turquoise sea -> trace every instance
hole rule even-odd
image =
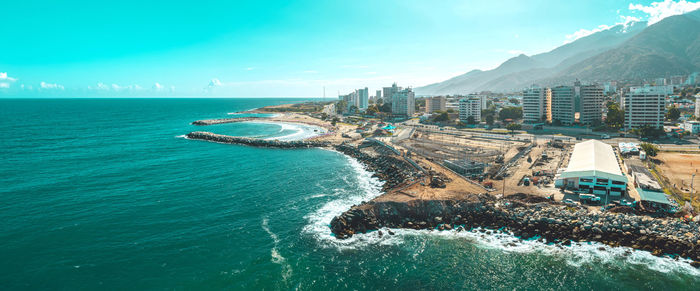
[[[333,238],[328,227],[331,218],[357,203],[379,195],[381,184],[356,162],[337,152],[319,149],[287,150],[256,148],[188,140],[181,136],[193,130],[268,138],[297,138],[314,131],[310,128],[264,123],[237,123],[198,128],[188,123],[198,119],[232,117],[228,113],[270,105],[301,101],[297,99],[0,99],[0,290],[140,290],[147,289],[308,290],[393,289],[416,290],[466,289],[533,290],[551,289],[584,290],[652,289],[661,290],[697,290],[700,283],[700,272],[681,261],[653,257],[649,253],[589,244],[561,247],[529,241],[521,242],[507,235],[488,235],[477,232],[397,231],[397,235],[379,237],[377,231],[341,242]]]

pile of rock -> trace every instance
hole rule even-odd
[[[289,141],[267,140],[245,137],[239,137],[216,134],[209,132],[191,132],[185,136],[190,139],[203,140],[221,143],[234,144],[239,144],[260,147],[283,148],[301,148],[324,147],[330,146],[330,142],[326,141],[310,140]]]
[[[530,203],[538,199],[517,196],[498,199],[491,195],[483,194],[473,194],[464,199],[454,200],[415,200],[407,202],[368,202],[354,207],[331,221],[331,230],[340,240],[356,234],[385,227],[392,228],[429,229],[448,230],[452,229],[467,230],[477,227],[494,230],[508,231],[522,239],[537,237],[544,241],[568,245],[573,241],[595,241],[614,246],[625,246],[649,251],[656,255],[673,254],[700,262],[700,225],[692,221],[687,223],[674,219],[664,219],[621,213],[594,213],[582,208],[576,208],[556,202]]]
[[[406,182],[414,181],[423,175],[422,173],[401,157],[389,152],[381,155],[371,155],[364,152],[358,147],[344,143],[334,146],[336,150],[354,158],[366,166],[369,171],[374,172],[374,176],[384,181],[383,191],[391,190]],[[373,145],[377,147],[381,150],[381,146]]]
[[[232,123],[250,121],[257,120],[262,118],[264,117],[246,117],[244,118],[232,118],[220,119],[198,120],[193,122],[190,124],[203,126],[204,125],[210,125],[228,123]]]

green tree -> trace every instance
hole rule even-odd
[[[520,130],[522,128],[521,124],[517,123],[511,123],[506,126],[506,129],[510,130],[512,132],[516,130]]]
[[[656,156],[659,151],[659,148],[656,146],[650,143],[642,143],[640,146],[645,153],[646,151],[647,156],[653,157]]]
[[[391,113],[391,103],[385,103],[387,102],[383,103],[381,107],[379,108],[380,112]]]
[[[445,122],[449,121],[449,116],[447,112],[442,112],[438,114],[433,118],[433,121],[438,122]]]
[[[607,109],[608,109],[607,116],[605,121],[606,125],[610,128],[617,129],[622,128],[624,121],[624,111],[620,109],[619,105],[612,102],[608,104]]]
[[[665,134],[663,129],[657,128],[647,125],[643,125],[643,126],[637,129],[636,132],[643,138],[657,138]]]
[[[375,115],[380,112],[376,105],[370,105],[366,111],[368,113],[366,114]]]
[[[347,102],[345,100],[341,100],[337,102],[335,107],[336,111],[338,114],[342,114],[347,106]]]
[[[469,124],[476,124],[476,122],[474,116],[468,116],[466,120],[466,123]]]
[[[510,98],[509,101],[509,102],[513,104],[518,105],[520,104],[520,101],[518,99],[514,98]]]
[[[486,115],[485,118],[485,122],[490,126],[494,124],[494,119],[495,119],[493,114],[489,114],[491,115]]]
[[[501,120],[512,119],[514,120],[522,118],[522,108],[520,107],[504,107],[499,113],[499,119]]]
[[[679,119],[680,117],[681,112],[680,111],[677,107],[673,106],[672,106],[670,107],[669,107],[668,111],[666,114],[666,119],[671,121],[675,121]]]

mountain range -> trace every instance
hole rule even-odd
[[[668,17],[652,25],[642,21],[618,25],[576,40],[556,48],[548,52],[530,56],[522,54],[506,61],[493,70],[474,70],[441,82],[415,88],[416,95],[463,94],[488,90],[501,92],[519,90],[532,84],[547,86],[566,83],[577,79],[587,82],[602,82],[614,80],[639,80],[691,73],[700,70],[700,9],[686,14]]]

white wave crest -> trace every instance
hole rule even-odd
[[[276,264],[282,265],[282,278],[286,281],[292,274],[292,268],[290,264],[286,260],[278,251],[278,245],[280,241],[277,235],[271,231],[268,224],[269,222],[268,218],[264,218],[262,222],[262,227],[269,235],[273,241],[274,245],[271,250],[271,261]]]
[[[326,195],[338,198],[327,203],[319,209],[305,217],[309,222],[304,228],[303,232],[311,235],[324,246],[344,248],[343,247],[355,248],[365,238],[362,236],[355,236],[351,238],[343,240],[335,239],[330,230],[330,221],[335,217],[341,214],[352,206],[372,199],[382,194],[381,189],[384,183],[375,177],[372,177],[373,173],[366,170],[366,168],[356,160],[348,156],[343,155],[348,159],[349,165],[352,169],[355,176],[354,179],[343,177],[347,183],[351,185],[356,184],[360,189],[343,187],[332,189],[332,193]]]

